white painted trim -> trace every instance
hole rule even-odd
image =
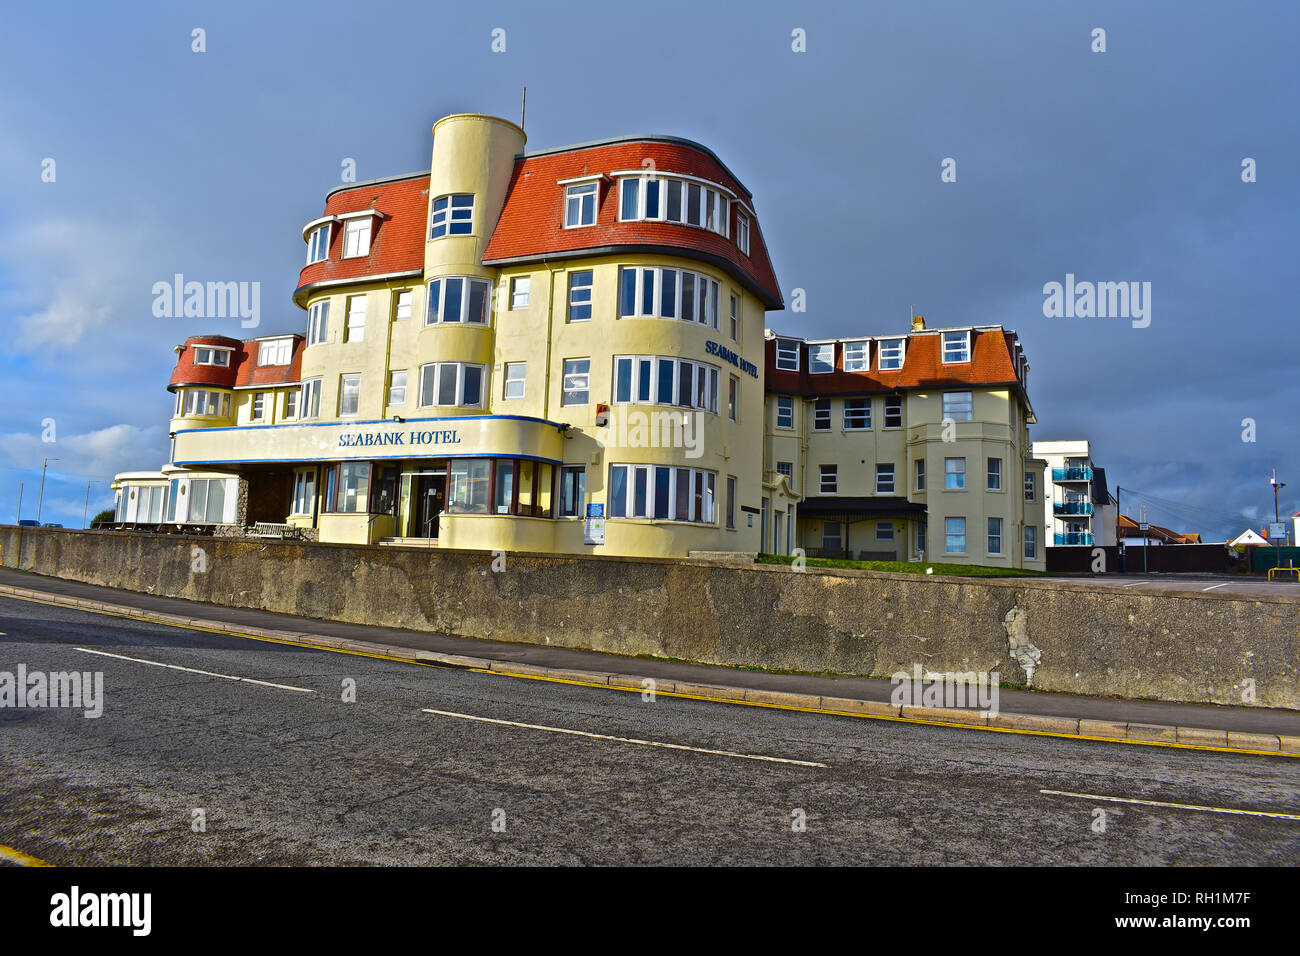
[[[737,201],[737,195],[729,189],[717,182],[693,175],[657,168],[652,170],[643,169],[614,171],[608,174],[612,178],[636,177],[643,178],[675,178],[706,185],[718,191],[727,197],[729,201]]]
[[[310,233],[320,226],[327,224],[331,224],[338,221],[338,217],[333,215],[328,215],[312,221],[302,227],[302,237],[305,243],[308,241]]]

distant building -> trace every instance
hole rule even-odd
[[[1115,502],[1107,487],[1105,469],[1095,466],[1091,456],[1090,443],[1086,440],[1038,441],[1033,443],[1033,456],[1048,462],[1046,476],[1049,483],[1044,494],[1044,517],[1048,546],[1113,546],[1116,542]]]
[[[1121,514],[1118,519],[1121,539],[1126,546],[1142,546],[1148,543],[1152,546],[1178,544],[1200,544],[1202,541],[1200,533],[1180,533],[1164,527],[1149,523],[1146,531],[1141,530],[1140,524]]]
[[[1029,366],[1016,333],[995,325],[929,329],[918,316],[910,333],[810,340],[768,332],[766,355],[766,404],[763,495],[759,520],[765,552],[788,553],[800,546],[811,556],[877,560],[921,560],[1045,570],[1043,511],[1044,463],[1031,456],[1028,429],[1036,420],[1025,389]]]

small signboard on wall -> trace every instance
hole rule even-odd
[[[584,544],[589,545],[601,545],[605,543],[605,524],[604,505],[600,503],[588,503],[586,507],[586,512],[584,532]]]

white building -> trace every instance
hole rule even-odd
[[[1090,444],[1087,440],[1035,441],[1032,447],[1032,457],[1046,461],[1044,507],[1045,543],[1049,546],[1112,546],[1116,544],[1116,504],[1107,487],[1104,469],[1095,466],[1091,456]]]

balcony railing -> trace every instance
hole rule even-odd
[[[1064,481],[1091,481],[1093,477],[1093,472],[1091,468],[1052,468],[1052,479],[1057,482]]]
[[[1080,532],[1076,533],[1056,533],[1054,536],[1055,540],[1054,544],[1058,546],[1069,545],[1085,545],[1090,546],[1094,544],[1094,535],[1091,533]]]
[[[1054,503],[1054,514],[1058,516],[1084,516],[1093,514],[1093,506],[1091,502],[1063,502],[1065,503]]]

